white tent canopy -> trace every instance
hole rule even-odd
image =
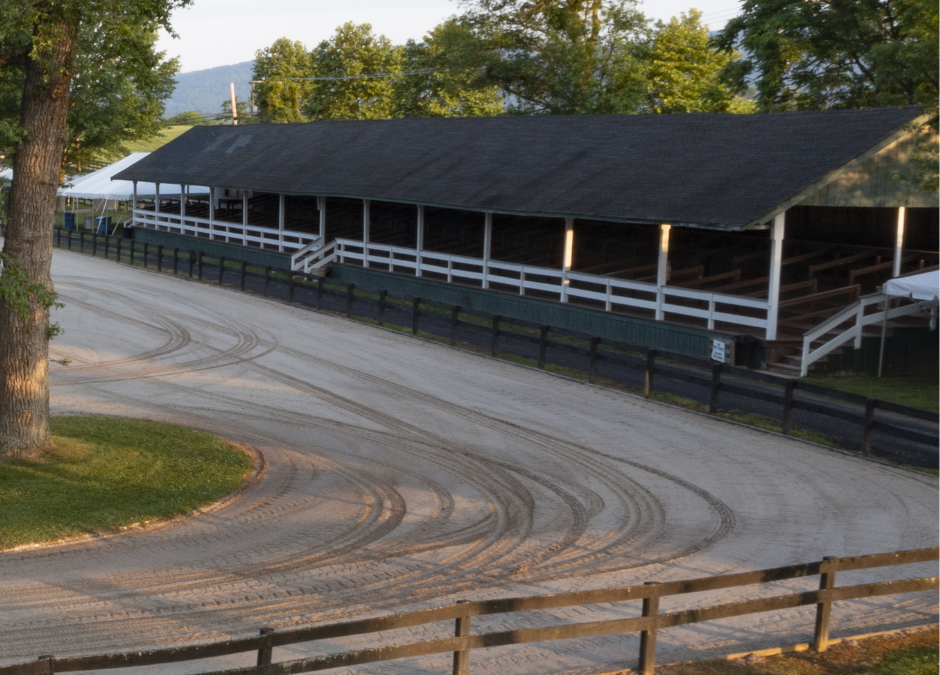
[[[95,172],[75,178],[58,190],[58,196],[84,199],[126,201],[132,200],[134,192],[133,181],[111,180],[114,175],[146,157],[149,153],[134,153]],[[138,182],[137,187],[137,197],[156,195],[156,185],[152,183]],[[181,186],[160,184],[160,195],[181,195]],[[189,190],[189,194],[209,194],[209,188],[192,186]]]
[[[936,300],[940,294],[940,271],[933,271],[920,274],[892,279],[886,282],[884,286],[884,294],[893,297],[903,297],[921,301]]]

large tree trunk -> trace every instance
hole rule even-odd
[[[4,242],[4,254],[29,276],[30,280],[52,290],[51,272],[52,240],[57,185],[59,181],[63,151],[67,140],[67,113],[76,24],[61,15],[37,26],[34,36],[35,49],[27,64],[20,122],[26,136],[16,149],[13,166],[14,174],[10,197],[9,221]],[[25,323],[14,307],[0,297],[0,456],[35,456],[51,445],[49,418],[48,343],[49,310],[31,298],[28,317]]]

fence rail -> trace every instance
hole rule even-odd
[[[652,283],[521,264],[372,243],[340,238],[335,240],[335,253],[332,257],[342,263],[354,261],[367,267],[410,270],[417,276],[435,274],[446,279],[448,283],[455,281],[480,285],[484,288],[507,287],[524,296],[528,290],[550,294],[562,302],[575,298],[602,303],[606,312],[616,307],[651,310],[659,320],[666,314],[679,315],[703,320],[710,331],[718,322],[767,330],[768,300],[719,293],[678,286],[662,286]],[[310,264],[303,263],[303,272],[309,271]]]
[[[54,239],[55,245],[205,280],[260,292],[321,309],[329,302],[333,310],[351,316],[363,316],[378,320],[379,324],[396,321],[416,334],[423,330],[448,340],[453,345],[470,340],[477,346],[486,346],[493,355],[506,353],[507,347],[524,345],[540,369],[552,362],[587,372],[590,383],[596,381],[602,365],[608,370],[607,377],[626,384],[640,379],[647,397],[662,389],[661,380],[691,384],[706,392],[703,398],[711,414],[722,411],[722,395],[726,394],[774,405],[784,434],[794,431],[794,410],[847,422],[858,431],[856,437],[845,435],[844,440],[868,454],[876,454],[904,463],[937,468],[940,418],[937,414],[743,368],[509,318],[411,297],[397,298],[380,289],[362,289],[317,277],[251,268],[246,261],[221,258],[208,265],[201,253],[137,243],[115,237],[56,229]],[[319,251],[328,256],[337,253],[332,243]],[[885,437],[905,441],[892,447],[885,445]],[[882,440],[876,443],[876,432]]]
[[[279,252],[291,252],[319,241],[319,235],[264,227],[177,214],[147,211],[136,209],[133,214],[134,226],[140,226],[159,231],[205,237],[213,241],[236,242],[244,245],[256,244],[262,247],[276,247]]]
[[[840,572],[897,566],[938,560],[937,547],[847,558],[829,557],[820,561],[777,568],[719,576],[581,592],[480,601],[463,601],[441,607],[385,616],[281,631],[263,628],[258,636],[166,649],[71,657],[45,656],[36,661],[0,667],[0,675],[32,675],[168,664],[257,651],[256,666],[211,671],[211,675],[287,675],[425,655],[453,653],[453,674],[469,675],[469,651],[499,646],[628,633],[641,633],[637,670],[642,675],[652,675],[655,669],[657,632],[664,629],[708,621],[816,605],[816,619],[812,647],[821,652],[828,648],[832,602],[939,589],[937,576],[921,577],[835,587],[836,575]],[[643,602],[640,616],[626,618],[471,634],[471,617],[638,601]],[[431,624],[453,620],[455,637],[349,651],[273,663],[274,648],[348,636],[357,636]],[[660,602],[669,597],[771,583],[819,575],[819,589],[663,613],[659,612]]]

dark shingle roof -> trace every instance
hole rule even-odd
[[[917,109],[882,108],[865,110],[802,112],[759,115],[686,114],[613,116],[549,116],[316,122],[305,124],[196,127],[116,176],[120,179],[252,189],[269,192],[363,198],[518,214],[577,217],[624,222],[666,223],[736,230],[755,220],[887,138],[918,116]]]

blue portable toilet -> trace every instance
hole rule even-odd
[[[64,213],[64,228],[67,230],[75,230],[75,214],[70,212]]]
[[[98,234],[103,234],[107,235],[110,228],[111,222],[111,216],[100,216],[96,218],[96,223],[97,227],[96,230]]]

